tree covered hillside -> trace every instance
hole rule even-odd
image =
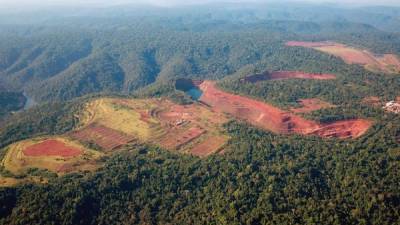
[[[368,24],[353,23],[350,19],[333,22],[329,20],[302,21],[251,19],[245,21],[231,20],[236,15],[243,15],[250,10],[233,10],[231,14],[223,13],[221,18],[206,15],[219,15],[217,9],[202,8],[199,12],[192,15],[177,9],[165,14],[160,13],[157,9],[147,9],[148,14],[139,13],[133,14],[136,10],[128,11],[124,16],[116,16],[114,11],[96,17],[89,13],[78,12],[76,17],[60,16],[50,20],[39,21],[32,20],[32,24],[23,24],[16,26],[6,24],[0,25],[0,75],[14,91],[25,91],[39,101],[65,100],[95,92],[116,92],[131,93],[137,89],[158,81],[164,81],[177,77],[222,78],[250,65],[270,65],[275,68],[290,69],[285,63],[297,59],[296,67],[309,67],[311,60],[321,57],[317,52],[306,50],[298,50],[295,57],[283,44],[289,40],[334,40],[372,50],[377,53],[400,53],[399,34],[382,31]],[[332,67],[331,57],[324,57],[328,59],[320,62],[320,68],[325,69]],[[278,16],[272,19],[283,19]]]
[[[0,10],[0,225],[51,224],[92,225],[129,224],[184,224],[246,225],[282,224],[383,225],[400,224],[400,114],[386,112],[381,105],[400,97],[400,74],[387,74],[367,71],[362,65],[347,64],[341,59],[312,49],[286,46],[286,41],[333,41],[368,50],[377,54],[388,53],[400,55],[400,10],[396,8],[375,7],[347,8],[325,5],[302,5],[294,4],[239,7],[235,4],[216,4],[194,7],[160,8],[118,6],[107,8],[93,8],[81,9],[59,8],[19,12]],[[139,132],[150,130],[144,134],[156,139],[171,134],[161,141],[192,140],[189,145],[212,142],[207,138],[216,134],[199,128],[198,120],[185,121],[185,114],[203,114],[181,110],[196,101],[183,91],[195,88],[194,83],[203,79],[214,80],[217,89],[270,104],[253,117],[271,122],[274,114],[279,114],[277,123],[287,125],[287,132],[294,127],[290,116],[312,121],[313,129],[319,129],[322,123],[328,127],[334,121],[357,118],[368,120],[370,126],[360,137],[352,139],[326,138],[311,135],[279,134],[260,129],[240,119],[253,112],[251,107],[242,108],[234,95],[230,108],[241,110],[243,117],[225,114],[227,122],[218,126],[218,133],[227,137],[214,153],[202,158],[183,153],[181,145],[174,150],[163,149],[157,142],[139,140]],[[30,141],[29,148],[47,138],[61,137],[102,156],[91,161],[89,155],[80,154],[83,164],[92,169],[67,170],[71,164],[65,157],[51,155],[52,146],[42,154],[21,158],[27,148],[19,142]],[[266,71],[300,71],[317,75],[329,73],[331,79],[268,79],[247,83],[245,77]],[[127,137],[114,126],[100,128],[99,121],[118,117],[121,121],[108,120],[109,124],[135,130],[129,136],[130,140],[112,149],[103,149],[92,140],[116,140]],[[301,106],[301,99],[316,99],[329,105],[314,111],[295,113],[292,108]],[[32,157],[46,165],[46,158],[70,165],[52,170],[28,163]],[[35,107],[15,113],[26,101],[23,92],[40,103]],[[109,97],[116,99],[105,107],[93,101]],[[161,111],[159,101],[173,101],[168,111]],[[92,124],[81,139],[73,139],[71,133],[89,128]],[[200,140],[189,132],[191,127],[207,135]],[[207,123],[220,118],[207,113],[201,121]],[[196,105],[210,111],[219,109],[198,101]],[[127,98],[140,98],[141,105],[127,104]],[[93,115],[103,110],[109,112],[96,121]],[[229,98],[217,93],[221,103]],[[185,132],[175,132],[177,125],[183,127]],[[128,121],[148,121],[138,125]],[[161,130],[160,124],[171,129]],[[14,158],[21,164],[12,164]]]
[[[0,199],[3,204],[0,213],[0,224],[257,224],[395,224],[400,221],[399,208],[399,147],[390,135],[400,131],[399,118],[394,116],[386,116],[365,136],[355,141],[323,140],[315,137],[283,136],[261,131],[236,122],[227,124],[226,129],[233,137],[225,154],[212,156],[204,159],[173,153],[149,146],[133,146],[122,149],[106,159],[106,166],[94,173],[79,173],[51,179],[49,184],[39,185],[25,185],[12,188],[0,188]],[[49,125],[60,125],[59,121],[67,121],[62,116],[55,120],[47,120]],[[39,115],[31,122],[41,120]],[[0,133],[2,140],[7,137]],[[56,118],[50,115],[44,116],[48,118]]]
[[[5,115],[12,111],[16,111],[24,107],[25,102],[26,100],[22,93],[14,92],[4,92],[0,91],[0,106],[1,104],[0,113],[0,118]]]

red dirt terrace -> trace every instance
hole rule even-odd
[[[46,140],[37,144],[35,144],[23,150],[23,153],[27,156],[31,156],[35,157],[42,156],[52,156],[69,157],[73,157],[82,154],[82,150],[79,149],[74,147],[68,146],[64,143],[60,141],[52,139],[48,140]]]
[[[70,133],[70,136],[84,142],[93,142],[105,150],[113,150],[117,148],[135,140],[135,138],[112,129],[98,124],[90,124],[90,125],[80,130]]]

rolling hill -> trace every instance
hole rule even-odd
[[[24,11],[0,10],[0,224],[268,224],[398,224],[400,207],[400,114],[383,107],[387,102],[394,106],[400,99],[400,74],[391,64],[394,60],[379,61],[384,54],[394,57],[400,56],[399,9],[394,7],[370,7],[352,8],[329,5],[301,4],[243,4],[216,4],[165,8],[127,5],[101,8],[51,8]],[[307,45],[328,42],[346,53],[323,49],[287,46],[290,41]],[[26,100],[24,94],[39,102],[32,108],[22,110]],[[364,57],[365,61],[349,62],[349,52]]]
[[[50,101],[67,100],[90,93],[107,92],[131,93],[152,83],[179,77],[222,78],[250,65],[267,65],[273,67],[281,66],[281,69],[292,69],[292,65],[283,65],[282,61],[289,62],[294,55],[282,46],[285,40],[333,40],[369,49],[377,53],[400,53],[399,34],[387,31],[383,31],[368,24],[355,23],[360,21],[348,19],[332,21],[336,16],[312,20],[302,19],[293,10],[289,9],[291,16],[284,18],[281,14],[282,9],[271,8],[270,16],[262,16],[254,9],[239,10],[233,7],[225,11],[205,7],[194,14],[181,14],[184,9],[175,9],[164,15],[156,8],[149,10],[147,16],[135,9],[122,16],[116,16],[112,10],[102,16],[92,17],[93,12],[78,11],[75,18],[68,17],[68,9],[53,20],[38,21],[32,20],[31,24],[22,24],[14,27],[7,24],[0,25],[0,75],[14,91],[25,91],[39,102]],[[325,60],[325,64],[318,69],[304,61],[294,66],[320,70],[325,69],[332,64],[332,60]],[[296,51],[300,58],[309,59],[320,56],[305,51]],[[244,20],[234,20],[235,16],[244,17],[248,13],[254,13],[253,18]],[[208,14],[220,16],[208,18]],[[316,10],[307,7],[303,10]]]

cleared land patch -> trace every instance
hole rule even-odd
[[[10,187],[15,186],[20,184],[29,183],[37,183],[46,184],[48,183],[48,179],[41,177],[36,176],[32,176],[20,179],[21,178],[5,177],[0,175],[0,187]]]
[[[339,121],[327,124],[321,124],[314,121],[307,120],[299,116],[282,110],[269,104],[245,97],[228,93],[221,90],[215,87],[215,83],[211,81],[205,81],[200,85],[200,89],[204,92],[199,101],[204,102],[215,110],[227,113],[237,118],[245,120],[254,125],[276,133],[288,134],[295,133],[306,135],[317,135],[323,137],[352,138],[357,138],[366,132],[372,124],[372,122],[367,120],[362,119]]]
[[[82,152],[82,150],[78,148],[71,146],[69,146],[65,143],[58,140],[50,139],[51,140],[46,140],[30,146],[23,150],[24,155],[29,156],[35,157],[46,156],[51,156],[70,157],[79,156]]]
[[[315,98],[311,98],[309,99],[300,99],[299,102],[300,103],[302,107],[296,108],[291,108],[290,112],[291,111],[295,113],[309,113],[321,109],[334,107],[335,106],[331,104],[322,100]]]
[[[22,175],[32,168],[45,169],[60,174],[64,174],[77,171],[93,170],[101,166],[97,160],[103,155],[132,142],[138,142],[154,144],[169,150],[190,154],[193,149],[198,145],[204,146],[204,141],[216,137],[224,137],[224,145],[229,139],[223,133],[222,125],[228,121],[228,117],[222,113],[216,112],[199,103],[187,105],[178,105],[166,99],[135,99],[113,98],[99,98],[88,102],[81,114],[77,115],[80,120],[79,127],[63,136],[50,136],[20,141],[6,147],[7,152],[2,163],[8,171],[16,175]],[[221,145],[208,145],[206,154],[211,154],[221,149]],[[85,146],[100,147],[104,152],[91,150]],[[12,183],[10,179],[4,179],[4,183]]]
[[[222,124],[229,120],[224,114],[212,111],[211,109],[199,103],[187,105],[178,105],[166,99],[130,99],[104,98],[95,100],[87,105],[86,113],[82,115],[84,123],[82,125],[83,129],[73,132],[72,136],[82,141],[92,141],[100,146],[110,149],[118,147],[136,139],[141,142],[151,143],[170,150],[188,153],[202,140],[215,136],[222,136]],[[218,150],[209,148],[209,152],[214,152]],[[106,133],[103,138],[99,137]],[[111,130],[115,133],[111,134]]]
[[[162,146],[168,149],[177,149],[195,139],[200,137],[202,134],[206,133],[206,131],[200,127],[191,127],[190,129],[184,130],[176,129],[175,132],[170,132],[166,135],[163,138],[160,143]]]
[[[214,136],[207,139],[206,139],[202,142],[194,147],[191,151],[192,154],[197,156],[204,157],[209,155],[217,151],[222,149],[227,142],[228,138],[229,137],[223,136]]]
[[[0,187],[9,187],[14,186],[20,183],[20,181],[19,180],[15,178],[7,177],[0,176]]]
[[[304,79],[323,80],[329,80],[336,79],[336,76],[332,74],[323,74],[307,73],[299,71],[279,71],[269,72],[267,71],[263,73],[251,75],[241,79],[242,82],[247,82],[254,83],[262,81],[270,80],[274,80],[295,79]]]
[[[380,98],[376,96],[368,96],[370,97],[366,97],[362,100],[362,104],[363,103],[370,106],[378,107],[382,105],[382,102]]]
[[[169,150],[204,157],[217,152],[224,152],[224,148],[230,139],[224,132],[222,125],[230,119],[230,115],[236,118],[245,120],[254,125],[278,133],[286,134],[295,133],[309,135],[317,135],[323,137],[354,138],[358,137],[365,133],[372,124],[369,120],[352,120],[323,124],[308,120],[294,114],[265,103],[244,97],[227,93],[217,89],[212,81],[196,82],[202,92],[199,102],[187,105],[178,105],[166,99],[136,99],[114,98],[99,98],[88,102],[85,108],[78,117],[80,121],[79,126],[73,131],[61,136],[50,136],[30,139],[17,142],[6,147],[7,152],[1,164],[11,173],[17,175],[23,175],[33,168],[44,169],[62,175],[70,172],[95,170],[101,166],[98,159],[104,155],[131,142],[140,142],[154,144]],[[11,179],[0,179],[1,185],[13,185],[18,181]],[[90,149],[91,143],[102,148],[104,152],[95,151]]]
[[[156,121],[149,121],[143,118],[143,114],[141,110],[146,108],[150,108],[154,102],[150,101],[140,100],[131,101],[128,99],[122,99],[102,98],[94,100],[87,105],[84,115],[81,116],[82,126],[85,127],[93,123],[124,133],[128,135],[132,135],[142,140],[146,140],[151,136],[150,127],[152,122],[156,123]]]
[[[400,61],[399,57],[393,54],[375,54],[367,50],[364,50],[352,47],[342,44],[328,41],[324,42],[307,42],[291,41],[286,43],[287,46],[291,46],[311,48],[317,50],[339,57],[349,64],[357,64],[362,65],[368,70],[375,72],[396,73],[400,73]]]
[[[332,137],[345,139],[343,138],[356,138],[362,136],[368,129],[372,124],[372,122],[368,120],[364,119],[353,119],[355,120],[350,120],[338,121],[330,123],[321,124],[320,127],[313,131],[308,134],[310,134],[317,135],[323,137],[330,138]]]
[[[135,140],[135,137],[127,135],[123,133],[113,129],[100,125],[93,123],[80,130],[74,131],[69,134],[69,136],[80,141],[89,143],[93,143],[99,146],[103,149],[108,151],[115,149]]]
[[[17,175],[24,174],[28,169],[33,168],[45,169],[57,173],[62,174],[66,172],[63,169],[67,164],[70,165],[68,172],[87,170],[92,170],[98,167],[93,162],[103,154],[92,150],[87,149],[78,143],[63,137],[44,137],[37,139],[33,139],[17,142],[7,147],[7,152],[1,164],[5,167],[5,169]]]

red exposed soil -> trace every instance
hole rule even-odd
[[[390,65],[394,65],[398,68],[400,68],[400,62],[399,58],[395,55],[391,54],[386,54],[382,57],[384,57],[383,61],[388,64]]]
[[[271,73],[270,79],[274,80],[281,79],[289,79],[293,78],[304,79],[325,80],[329,80],[336,79],[336,76],[332,74],[318,74],[308,73],[297,71],[279,71]]]
[[[66,145],[66,144],[60,141],[49,139],[51,140],[46,140],[37,144],[30,146],[23,150],[23,153],[27,156],[39,157],[40,156],[50,156],[71,157],[78,156],[83,153],[80,149]]]
[[[266,103],[254,100],[249,98],[227,93],[216,88],[214,82],[210,81],[205,81],[200,85],[200,89],[204,92],[199,101],[205,102],[215,110],[231,114],[237,118],[245,120],[254,125],[276,133],[280,133],[284,134],[295,133],[307,135],[317,135],[323,137],[354,138],[359,137],[368,130],[372,123],[366,120],[356,120],[342,121],[326,124],[321,124],[314,121],[307,120],[299,116],[282,110]]]
[[[303,133],[308,133],[317,128],[318,124],[314,122],[306,120],[298,116],[290,114],[268,104],[248,98],[224,92],[216,88],[213,82],[205,81],[200,87],[203,92],[203,94],[200,99],[202,101],[213,107],[213,109],[231,114],[238,118],[246,120],[253,124],[277,133],[288,133],[292,130],[303,130],[303,128],[307,128]]]
[[[290,41],[286,43],[286,46],[293,47],[305,47],[309,48],[320,47],[333,46],[338,45],[337,43],[328,41],[318,42],[310,42],[294,41]]]
[[[197,127],[192,127],[184,131],[180,131],[178,130],[175,132],[172,131],[161,140],[160,143],[162,146],[168,149],[177,149],[182,146],[191,141],[199,137],[203,134],[207,132],[201,128]]]
[[[375,96],[371,96],[369,97],[365,97],[362,101],[363,103],[371,106],[378,107],[382,105],[382,103],[379,97]]]
[[[286,43],[286,46],[293,46],[311,48],[334,55],[341,58],[348,64],[357,64],[366,66],[366,68],[372,71],[381,71],[389,73],[400,73],[400,59],[396,55],[390,54],[375,54],[369,51],[355,48],[338,43],[332,42],[305,42],[291,41]]]
[[[149,113],[148,113],[144,111],[140,111],[139,114],[140,112],[140,120],[141,120],[147,123],[151,123],[150,121],[151,117],[150,117]]]
[[[112,150],[135,140],[135,138],[131,136],[127,135],[115,130],[101,125],[96,124],[92,124],[81,130],[70,133],[70,136],[84,142],[92,142],[96,144],[102,148],[106,150]]]
[[[58,167],[56,171],[60,173],[67,173],[72,172],[74,168],[73,164],[67,163],[65,164],[63,164]]]
[[[204,126],[197,121],[204,119],[199,108],[192,105],[180,105],[174,104],[169,108],[170,109],[155,113],[153,116],[157,117],[162,123],[166,123],[175,126],[183,124],[190,123],[195,124],[199,126]],[[227,118],[222,114],[213,113],[215,114],[211,117],[207,117],[207,121],[212,124],[222,124],[226,122]]]
[[[291,111],[295,113],[309,113],[321,109],[334,107],[334,105],[316,98],[312,98],[310,99],[302,99],[298,102],[303,106],[300,108],[292,108]]]
[[[400,60],[396,55],[392,54],[374,55],[368,51],[364,51],[365,54],[372,59],[371,63],[367,63],[367,65],[371,67],[372,69],[377,68],[377,69],[382,71],[400,73]]]
[[[243,81],[253,83],[260,82],[258,81],[273,80],[296,79],[304,79],[325,80],[329,80],[336,79],[336,76],[332,74],[318,74],[308,73],[297,71],[277,71],[275,72],[271,72],[273,73],[266,72],[262,74],[257,74],[246,77],[241,80]]]
[[[342,58],[347,62],[345,63],[354,64],[368,64],[375,63],[374,57],[367,52],[365,51],[346,51],[350,48],[342,44],[326,41],[328,42],[302,42],[292,41],[285,44],[288,46],[293,46],[311,48],[332,47],[336,48],[337,49],[341,49],[344,51],[338,51],[337,50],[336,55]]]
[[[81,170],[90,170],[90,168],[95,168],[98,166],[96,162],[92,161],[88,161],[90,162],[85,162],[84,167],[82,163],[65,163],[61,165],[56,169],[57,173],[70,173],[76,171],[74,172]]]
[[[320,128],[310,133],[316,135],[327,138],[335,137],[338,138],[356,138],[362,136],[369,128],[372,124],[372,122],[368,120],[362,119],[355,119],[351,120],[337,121],[332,123],[322,124]]]
[[[194,117],[192,110],[188,106],[176,105],[170,109],[159,113],[158,116],[161,121],[168,123],[176,123],[179,121],[187,120],[188,121],[192,121]]]
[[[226,139],[222,137],[215,136],[213,137],[207,138],[206,140],[196,146],[191,150],[191,154],[202,157],[207,156],[219,150],[225,145],[226,141]]]
[[[348,64],[359,64],[364,65],[373,64],[377,63],[374,58],[365,52],[350,52],[344,51],[339,53],[336,55],[340,57]]]

